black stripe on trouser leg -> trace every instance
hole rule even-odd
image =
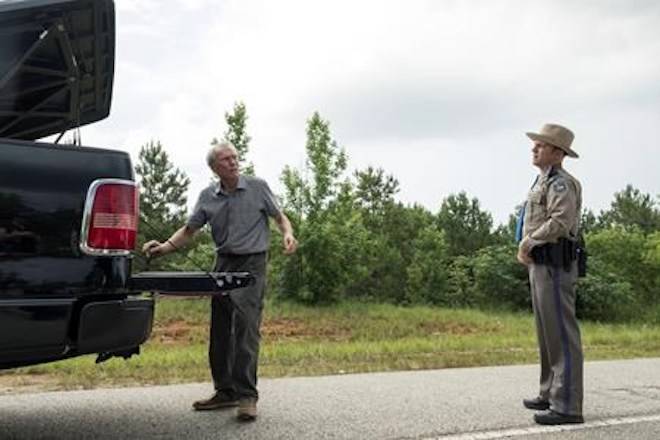
[[[557,267],[553,267],[552,273],[552,277],[554,301],[557,315],[557,320],[560,332],[560,337],[564,359],[564,374],[562,379],[564,391],[564,409],[566,412],[570,408],[570,404],[572,381],[572,363],[570,349],[567,332],[564,322],[562,310],[560,276],[561,270]]]

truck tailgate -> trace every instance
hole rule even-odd
[[[227,294],[231,290],[245,287],[255,282],[254,276],[248,272],[203,272],[144,272],[133,275],[129,281],[130,289],[136,291],[153,292],[165,295],[190,296],[215,295]]]

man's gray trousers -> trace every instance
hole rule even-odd
[[[249,397],[258,398],[257,385],[257,371],[260,341],[260,329],[266,284],[266,274],[267,254],[263,253],[243,255],[218,255],[215,271],[250,271],[257,281],[248,287],[232,290],[227,296],[213,296],[212,301],[209,354],[209,358],[215,390],[226,392],[240,398]]]

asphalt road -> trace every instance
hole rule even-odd
[[[539,368],[535,365],[456,369],[260,380],[259,418],[255,423],[241,424],[234,419],[234,410],[198,413],[191,410],[191,401],[210,395],[210,384],[202,384],[9,395],[0,397],[0,439],[380,439],[457,439],[461,440],[510,438],[530,440],[543,439],[660,439],[660,359],[590,362],[585,365],[585,424],[562,428],[539,427],[532,422],[532,412],[522,408],[521,399],[535,394]]]

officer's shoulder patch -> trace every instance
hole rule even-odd
[[[553,181],[552,187],[555,192],[560,193],[566,191],[567,187],[566,183],[564,179],[556,179],[554,183]]]

